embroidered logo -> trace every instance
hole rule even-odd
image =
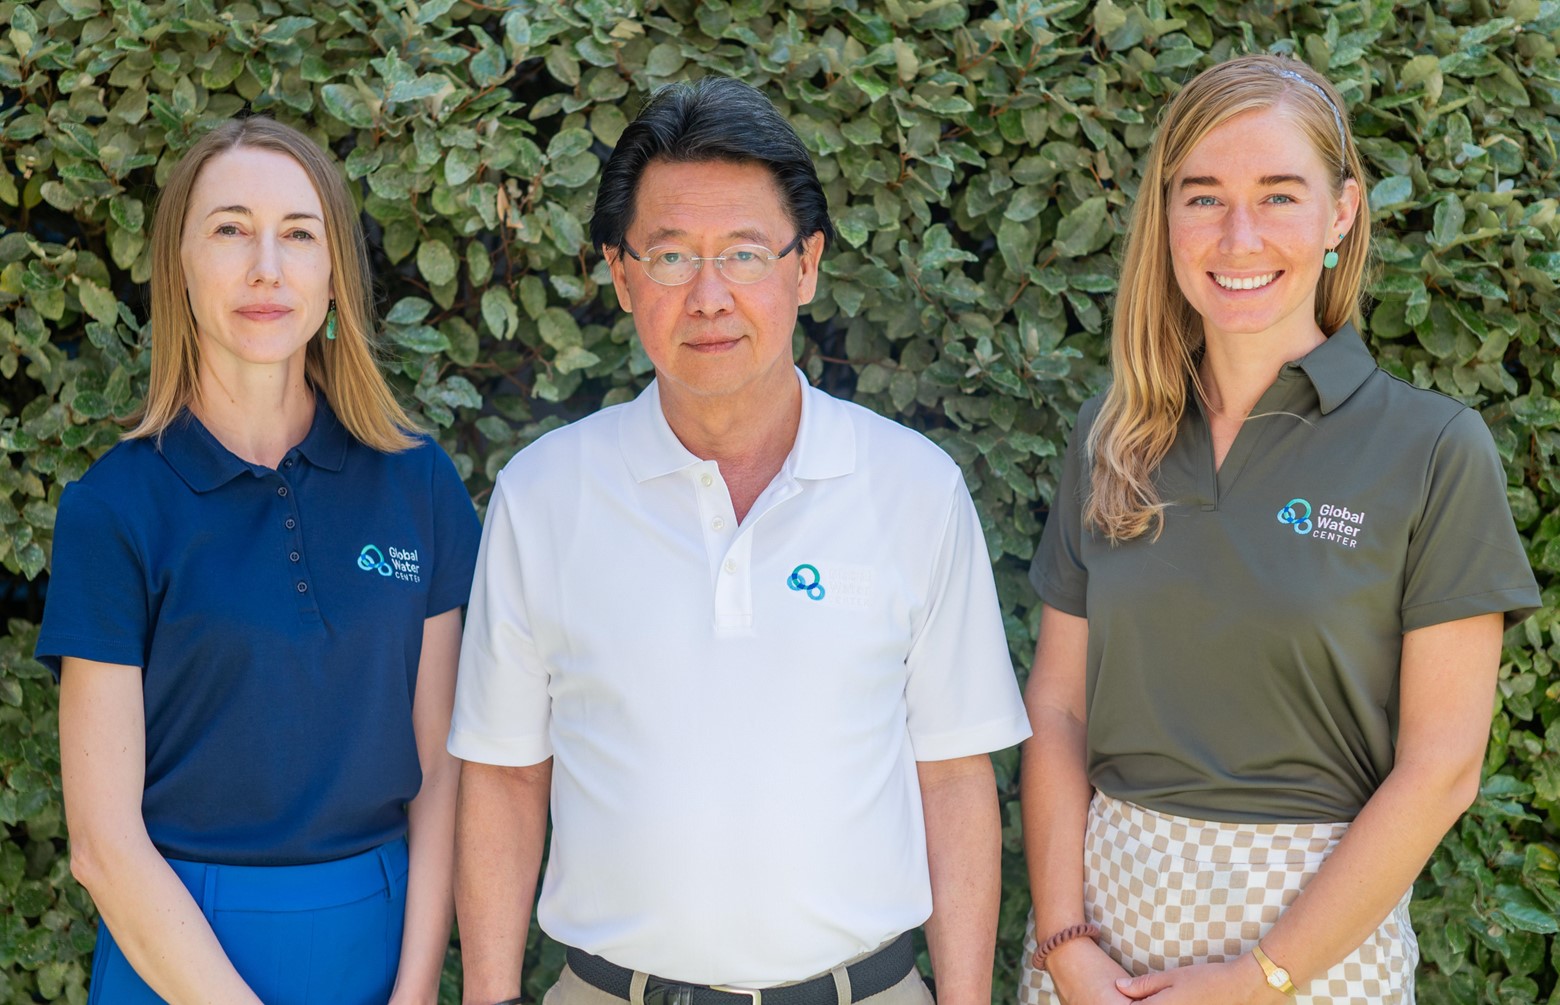
[[[357,560],[357,565],[361,570],[378,572],[381,576],[392,576],[393,570],[389,563],[385,561],[383,554],[375,545],[369,544],[363,548]]]
[[[1297,534],[1306,535],[1310,533],[1313,528],[1312,522],[1309,518],[1312,511],[1309,502],[1302,498],[1297,498],[1292,500],[1278,511],[1277,518],[1279,522],[1290,526]]]
[[[377,572],[380,576],[391,577],[407,582],[416,583],[420,582],[420,559],[417,549],[406,550],[392,546],[388,548],[388,556],[373,544],[367,544],[361,551],[357,560],[358,567],[363,570]]]
[[[804,592],[812,601],[820,601],[825,597],[826,591],[821,582],[821,575],[816,567],[810,564],[800,564],[793,569],[787,578],[787,584],[790,590]]]
[[[1277,521],[1288,526],[1297,534],[1316,540],[1332,542],[1346,548],[1357,548],[1365,519],[1364,512],[1350,510],[1347,506],[1327,503],[1315,508],[1304,498],[1294,498],[1287,503],[1277,512]]]

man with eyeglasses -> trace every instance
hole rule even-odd
[[[463,647],[450,750],[464,760],[458,811],[456,894],[468,1004],[518,1002],[522,955],[551,800],[553,837],[537,915],[545,932],[566,946],[568,964],[546,1005],[928,1005],[908,932],[923,923],[943,1005],[988,1003],[999,890],[1000,821],[989,753],[1028,736],[979,522],[956,463],[918,433],[810,387],[792,361],[799,306],[812,300],[832,228],[816,169],[795,131],[764,96],[741,82],[715,77],[661,89],[622,135],[602,174],[591,230],[656,376],[642,395],[542,437],[503,469],[491,500]]]

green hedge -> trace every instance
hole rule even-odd
[[[146,222],[160,179],[206,122],[252,108],[305,128],[341,157],[370,227],[395,382],[456,459],[479,503],[513,451],[560,423],[636,393],[651,373],[583,229],[600,161],[649,87],[715,70],[745,77],[776,98],[816,155],[842,237],[795,338],[799,362],[820,385],[929,432],[961,463],[984,518],[1016,666],[1027,667],[1037,611],[1022,577],[1058,476],[1059,452],[1080,402],[1105,380],[1105,325],[1121,236],[1156,113],[1180,82],[1211,61],[1256,48],[1291,50],[1331,75],[1347,98],[1375,181],[1368,196],[1382,236],[1368,334],[1385,368],[1480,408],[1508,465],[1510,501],[1546,595],[1545,611],[1508,635],[1484,795],[1442,846],[1418,888],[1423,1002],[1560,1002],[1560,688],[1556,574],[1560,569],[1560,224],[1556,220],[1560,7],[1556,0],[1360,2],[921,0],[602,0],[145,2],[133,0],[46,0],[0,9],[0,448],[0,557],[18,589],[46,573],[58,491],[112,444],[145,388]],[[35,626],[12,619],[0,660],[0,1001],[82,1000],[92,938],[90,902],[67,875],[52,684],[29,655]],[[1014,753],[998,757],[1007,853],[995,999],[1011,1001],[1027,897],[1020,852]],[[537,994],[562,961],[533,931],[528,991]]]

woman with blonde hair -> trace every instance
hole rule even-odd
[[[89,994],[95,1002],[374,1003],[435,1001],[450,925],[455,762],[445,753],[460,629],[479,534],[474,509],[449,457],[414,428],[374,364],[372,302],[363,236],[342,177],[327,156],[303,133],[261,117],[224,122],[196,142],[173,169],[158,205],[153,234],[151,380],[140,423],[61,496],[47,603],[37,654],[59,674],[61,759],[73,870],[102,914]]]
[[[1130,226],[1113,326],[1111,387],[1082,407],[1030,578],[1043,600],[1038,645],[1026,696],[1034,733],[1023,753],[1023,814],[1034,907],[1019,1001],[1082,1003],[1412,1002],[1417,949],[1407,914],[1409,889],[1435,845],[1477,793],[1503,631],[1539,606],[1538,592],[1504,498],[1505,475],[1479,413],[1378,370],[1355,328],[1370,240],[1365,175],[1341,97],[1328,81],[1299,61],[1257,54],[1220,63],[1191,80],[1168,105],[1149,154]]]

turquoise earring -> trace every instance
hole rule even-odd
[[[329,305],[326,323],[326,340],[336,340],[337,318],[335,300],[332,298]],[[1334,260],[1337,255],[1333,255]]]
[[[1335,247],[1327,251],[1324,256],[1323,263],[1324,268],[1329,270],[1336,267],[1339,260],[1339,255]],[[1340,234],[1338,238],[1339,242],[1343,240],[1345,235]]]

